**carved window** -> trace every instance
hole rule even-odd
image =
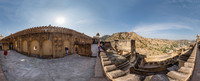
[[[35,46],[34,45],[33,50],[37,50],[37,46]]]

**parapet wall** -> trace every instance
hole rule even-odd
[[[132,52],[131,53],[135,52],[136,48],[135,44],[135,40],[114,40],[116,41],[111,41],[111,43],[112,47],[116,49],[121,50],[128,52]]]

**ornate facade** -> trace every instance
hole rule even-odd
[[[76,53],[80,55],[89,56],[91,55],[91,50],[92,38],[84,34],[70,29],[59,27],[57,27],[49,25],[49,26],[36,27],[23,30],[16,33],[10,35],[2,39],[1,41],[3,44],[2,46],[4,51],[5,50],[12,49],[23,54],[25,54],[29,56],[34,56],[43,58],[47,58],[54,57],[52,58],[60,57],[64,57],[66,54],[66,49],[65,51],[66,46],[69,50],[69,53],[74,54],[72,53]]]

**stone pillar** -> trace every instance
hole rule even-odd
[[[53,58],[57,57],[55,55],[55,47],[54,40],[55,42],[54,37],[55,37],[53,32],[52,37],[52,46]]]
[[[31,53],[31,46],[30,48],[31,44],[31,40],[29,39],[28,38],[27,43],[28,47],[27,45],[28,51],[28,55],[32,54]]]
[[[196,43],[198,44],[200,40],[200,37],[198,33],[197,35],[196,38],[197,36]]]
[[[118,47],[118,41],[120,40],[114,40],[115,42],[115,46],[114,44],[115,47],[113,48],[117,49]]]
[[[40,47],[39,56],[42,57],[43,51],[44,50],[43,47],[43,42],[45,41],[41,40],[41,39],[40,37],[39,45]]]
[[[132,55],[135,54],[136,51],[135,40],[131,40],[131,51]]]

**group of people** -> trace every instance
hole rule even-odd
[[[98,44],[98,57],[100,57],[100,54],[103,44],[101,43],[102,44]]]

